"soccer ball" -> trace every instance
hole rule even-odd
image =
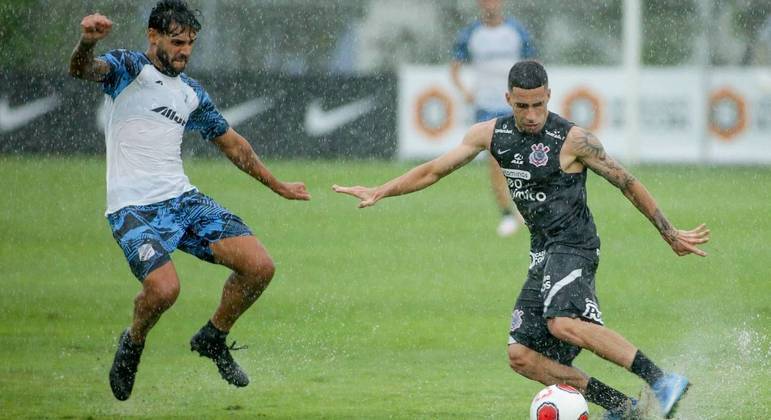
[[[530,420],[588,420],[589,416],[587,403],[579,391],[568,385],[558,384],[549,386],[540,391],[534,398],[531,404],[530,415]]]

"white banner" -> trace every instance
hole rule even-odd
[[[759,163],[771,163],[771,72],[763,68],[722,69],[678,68],[643,68],[640,75],[640,107],[638,144],[631,144],[630,136],[625,135],[624,96],[626,89],[623,70],[619,68],[569,67],[547,68],[552,93],[549,109],[594,132],[612,155],[622,160],[632,157],[644,162]],[[451,84],[448,66],[407,66],[401,69],[399,77],[399,158],[404,159],[429,159],[441,154],[459,143],[471,123],[472,112]]]
[[[403,159],[429,159],[447,151],[460,142],[464,133],[473,122],[473,110],[466,106],[460,94],[451,83],[449,66],[407,66],[400,69],[398,81],[399,87],[398,101],[399,105],[398,119],[399,133],[398,158]]]

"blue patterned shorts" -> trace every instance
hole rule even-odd
[[[176,248],[209,262],[215,262],[210,244],[224,238],[253,235],[251,231],[240,218],[221,206],[212,199],[196,190],[192,190],[172,199],[148,205],[127,206],[107,216],[114,237],[123,251],[133,273],[140,281],[144,280],[150,272],[166,263]]]

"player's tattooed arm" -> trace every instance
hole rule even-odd
[[[81,37],[70,58],[69,69],[69,75],[86,80],[101,81],[110,70],[109,66],[106,62],[94,58],[94,51],[96,43],[108,35],[112,26],[112,22],[106,17],[97,13],[84,17],[81,23],[82,32]]]
[[[630,173],[620,164],[607,154],[598,138],[592,133],[587,130],[577,127],[575,127],[569,134],[567,141],[577,160],[579,161],[607,180],[623,192],[628,191],[637,181],[634,176]]]
[[[652,221],[663,237],[667,242],[671,243],[676,240],[677,234],[677,230],[667,219],[663,214],[660,209],[656,208]]]
[[[575,126],[569,134],[567,141],[577,160],[621,190],[622,192],[637,209],[654,225],[665,240],[670,243],[677,234],[677,231],[666,218],[658,207],[654,199],[642,183],[641,183],[618,162],[606,153],[602,144],[596,136],[587,130]]]
[[[662,237],[670,246],[676,254],[681,256],[691,254],[706,256],[705,252],[696,246],[709,241],[709,230],[703,223],[692,230],[681,230],[676,228],[671,224],[658,207],[653,197],[642,183],[636,180],[625,168],[606,153],[600,141],[590,131],[575,127],[569,132],[564,149],[579,162],[601,176],[620,189],[629,200],[656,228]]]
[[[76,46],[70,58],[69,74],[74,77],[86,80],[97,81],[103,80],[104,76],[109,73],[110,69],[109,65],[105,62],[94,57],[94,48],[96,44],[85,42],[81,39]]]

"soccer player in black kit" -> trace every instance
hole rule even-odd
[[[709,241],[709,231],[703,224],[692,230],[679,230],[669,222],[645,187],[608,154],[595,136],[547,109],[550,93],[547,74],[541,63],[531,60],[517,62],[510,70],[506,97],[514,115],[478,123],[469,129],[460,145],[439,157],[416,167],[401,176],[374,188],[333,186],[334,191],[351,195],[359,199],[359,208],[371,206],[382,198],[410,193],[426,188],[470,161],[483,150],[489,150],[499,163],[509,186],[514,201],[531,233],[531,262],[527,278],[513,310],[508,349],[510,365],[515,372],[546,385],[564,383],[579,389],[588,400],[606,409],[605,419],[635,418],[638,412],[637,400],[629,397],[572,366],[572,361],[583,348],[634,373],[649,384],[659,404],[660,414],[670,418],[689,385],[688,379],[678,373],[665,373],[625,338],[604,326],[595,291],[595,273],[598,267],[600,242],[587,202],[585,185],[588,168],[613,184],[648,218],[677,255],[707,255],[696,246]]]

